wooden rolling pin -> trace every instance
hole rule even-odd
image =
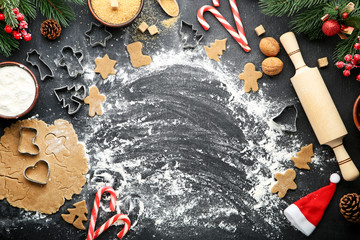
[[[353,181],[360,175],[358,170],[349,156],[343,145],[343,137],[347,135],[347,131],[333,101],[319,71],[317,67],[313,68],[306,66],[301,53],[294,33],[290,32],[283,34],[280,38],[280,40],[296,69],[296,74],[290,79],[298,96],[311,125],[316,135],[318,140],[321,145],[325,144],[330,146],[333,150],[337,159],[343,178],[347,181]]]

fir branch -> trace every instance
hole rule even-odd
[[[345,55],[350,54],[352,55],[359,52],[354,49],[354,45],[357,41],[358,43],[358,37],[360,33],[360,30],[356,29],[355,29],[351,35],[346,39],[345,40],[341,40],[336,46],[335,50],[333,54],[333,58],[334,62],[340,61],[344,61],[344,59]]]
[[[317,5],[326,3],[330,0],[260,0],[259,3],[262,12],[267,15],[274,16],[285,16],[283,15],[291,16],[296,13],[306,8],[310,8]]]
[[[19,5],[19,9],[20,11],[24,16],[27,21],[28,18],[32,19],[35,19],[37,14],[36,13],[36,8],[35,4],[33,0],[21,0]]]
[[[13,38],[11,34],[7,34],[4,30],[5,24],[0,24],[0,54],[6,57],[12,56],[11,55],[12,50],[17,49],[18,49],[19,45],[18,41]]]
[[[71,21],[75,19],[75,14],[71,7],[63,0],[36,0],[36,5],[41,13],[47,18],[50,19],[54,19],[58,21],[61,26],[67,27]],[[67,2],[70,2],[75,4],[79,3],[83,3],[83,1],[77,0],[67,0]]]
[[[83,0],[65,0],[66,2],[79,5],[84,5],[85,3],[85,1]]]
[[[304,11],[295,15],[292,19],[289,24],[292,30],[296,33],[302,33],[307,35],[311,40],[323,38],[324,36],[323,32],[322,31],[322,26],[323,22],[319,16],[325,15],[324,14],[323,9],[324,8],[320,5]]]
[[[5,16],[5,23],[13,28],[17,27],[18,23],[18,22],[15,15],[13,11],[13,9],[18,7],[19,3],[19,0],[2,0],[0,1],[1,9],[2,11]]]

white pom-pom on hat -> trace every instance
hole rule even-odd
[[[336,184],[340,182],[340,178],[341,179],[339,174],[335,173],[331,175],[330,178],[330,182],[331,182]]]

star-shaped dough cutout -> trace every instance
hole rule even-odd
[[[249,92],[251,90],[255,91],[254,92],[258,91],[258,85],[257,80],[261,78],[263,74],[255,69],[255,65],[252,63],[247,63],[244,68],[244,72],[238,75],[239,79],[244,80],[245,82],[244,88],[245,92]]]
[[[278,193],[279,198],[283,198],[286,194],[289,189],[295,190],[297,187],[296,182],[295,184],[294,180],[296,176],[296,172],[292,169],[288,169],[284,174],[280,173],[276,173],[275,176],[276,180],[277,178],[277,183],[275,184],[271,190],[272,193]]]
[[[110,74],[114,75],[116,73],[114,67],[117,62],[114,60],[110,59],[108,55],[107,54],[102,58],[97,58],[95,59],[96,67],[94,71],[96,73],[100,73],[103,79],[106,79]]]
[[[84,99],[84,103],[87,104],[89,104],[89,116],[94,118],[95,114],[100,115],[104,114],[103,113],[101,103],[105,102],[106,98],[104,95],[100,94],[98,88],[95,86],[91,86],[89,89],[89,96],[88,96]]]

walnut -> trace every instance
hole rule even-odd
[[[270,57],[274,57],[278,54],[280,50],[280,46],[279,44],[274,38],[270,37],[266,37],[260,40],[259,47],[262,53],[267,56]]]
[[[275,57],[267,57],[262,63],[262,69],[264,73],[270,76],[273,76],[279,74],[283,69],[283,63],[279,58]]]

